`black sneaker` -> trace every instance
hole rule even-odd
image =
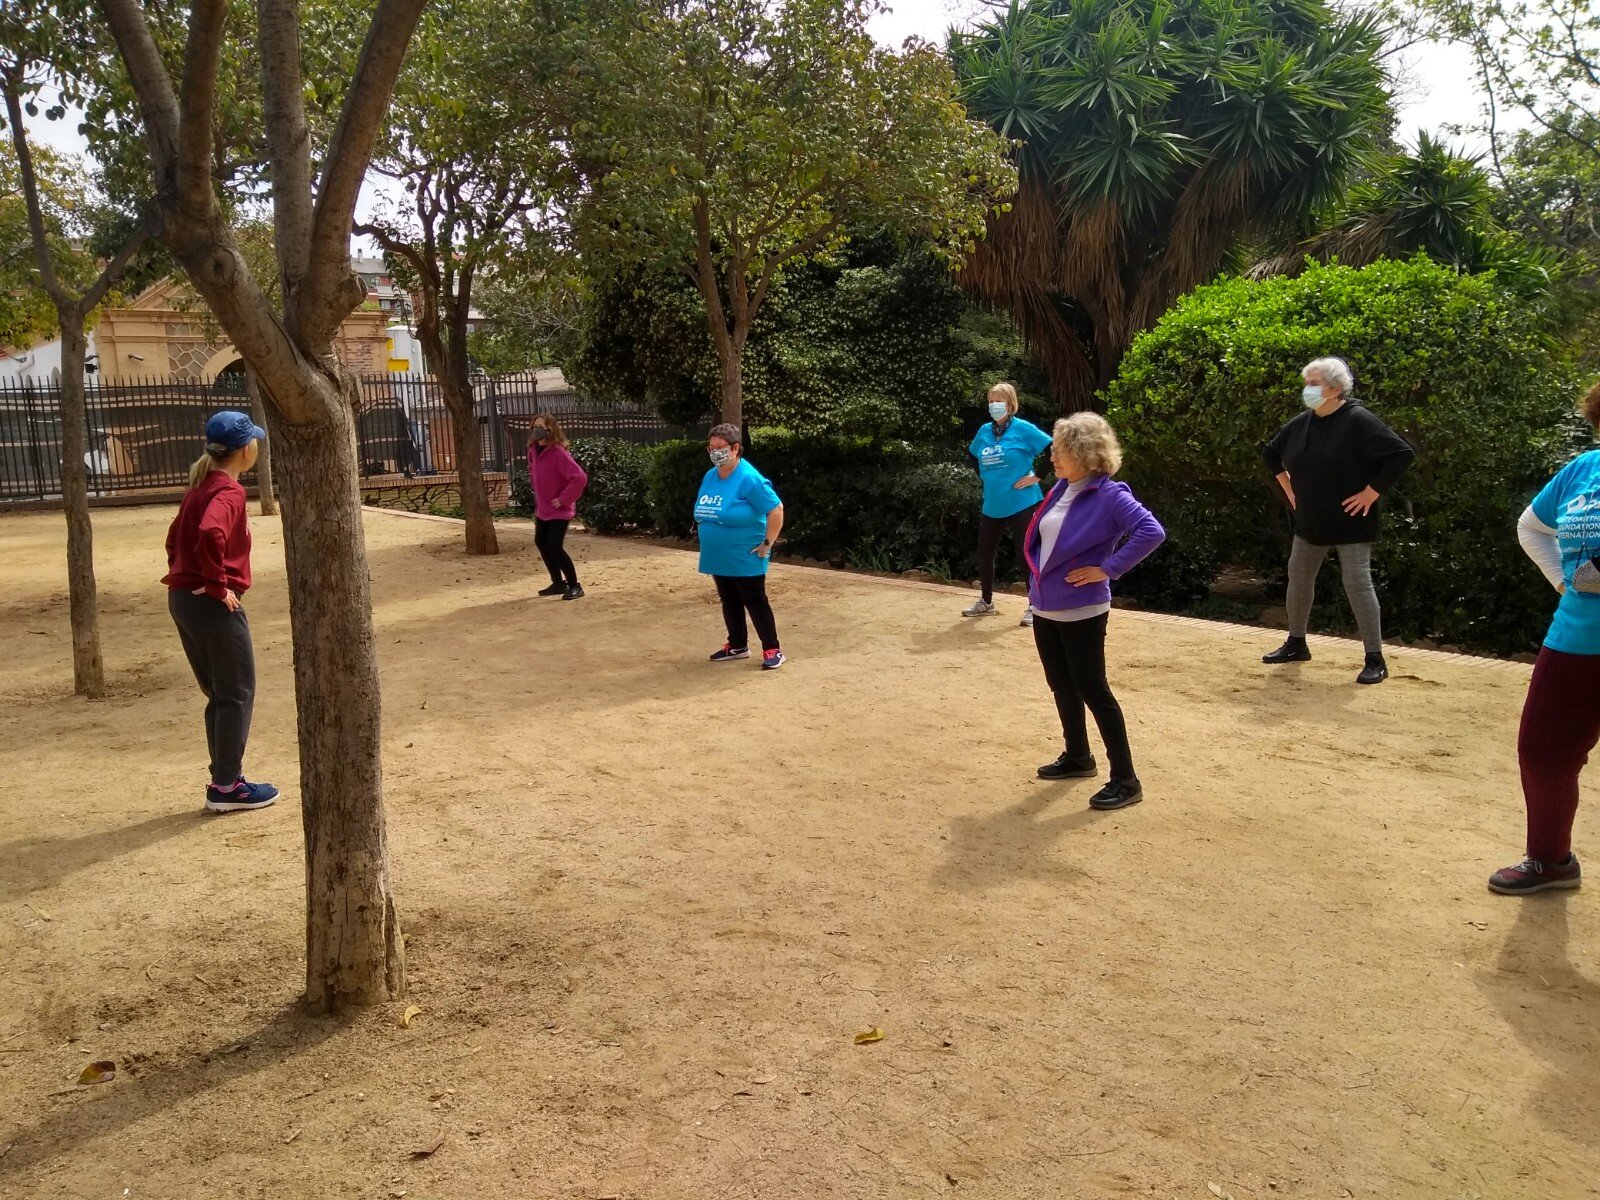
[[[1364,667],[1357,677],[1358,684],[1369,685],[1380,683],[1388,678],[1388,672],[1384,656],[1380,653],[1367,653]]]
[[[1263,656],[1262,663],[1270,665],[1278,665],[1287,663],[1311,661],[1312,656],[1305,638],[1290,635],[1277,650]]]
[[[750,658],[750,652],[748,647],[735,648],[725,642],[723,647],[709,656],[709,661],[715,663],[746,659]]]
[[[564,589],[563,600],[570,601],[583,598],[585,594],[583,587],[576,583]]]
[[[1097,765],[1092,755],[1080,758],[1064,752],[1056,760],[1037,768],[1036,774],[1040,779],[1055,780],[1086,778],[1091,778],[1097,775]]]
[[[539,590],[536,594],[541,597],[563,596],[567,590],[565,583],[554,583],[544,588]]]
[[[1138,803],[1142,800],[1142,788],[1137,779],[1111,781],[1091,798],[1089,802],[1091,808],[1103,811],[1118,809]]]

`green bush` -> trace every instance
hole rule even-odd
[[[535,516],[536,502],[525,457],[511,455],[508,472],[509,484],[509,498],[512,509],[520,516],[531,517]]]
[[[614,533],[629,528],[649,528],[652,522],[647,494],[648,480],[653,459],[651,449],[624,439],[604,437],[574,439],[570,447],[571,453],[588,474],[588,483],[577,505],[578,519],[589,529],[602,533]]]
[[[686,538],[694,532],[693,510],[698,493],[698,486],[710,465],[704,440],[681,439],[665,442],[653,448],[647,483],[647,494],[651,523],[657,532],[667,536]]]
[[[1125,441],[1129,480],[1171,530],[1172,542],[1143,581],[1130,574],[1129,586],[1190,596],[1226,561],[1278,572],[1287,555],[1291,533],[1288,509],[1261,459],[1260,447],[1299,410],[1300,368],[1312,358],[1332,354],[1348,360],[1356,378],[1355,394],[1415,447],[1419,458],[1392,494],[1375,558],[1387,632],[1515,652],[1536,646],[1552,609],[1548,586],[1523,560],[1515,539],[1515,519],[1527,500],[1578,443],[1571,374],[1529,312],[1500,288],[1492,274],[1462,275],[1421,257],[1354,268],[1312,265],[1299,277],[1255,282],[1231,278],[1192,292],[1135,343],[1108,393],[1108,415]],[[1322,619],[1340,614],[1338,601],[1318,608]],[[1335,598],[1330,576],[1318,600]]]

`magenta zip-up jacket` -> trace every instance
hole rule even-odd
[[[1109,603],[1111,596],[1110,580],[1118,579],[1153,552],[1166,538],[1165,529],[1125,484],[1102,475],[1092,478],[1075,499],[1048,561],[1039,562],[1043,542],[1039,530],[1040,519],[1067,493],[1067,480],[1061,480],[1052,488],[1034,514],[1025,539],[1025,554],[1030,572],[1029,600],[1032,607],[1043,612],[1062,611]],[[1085,565],[1099,567],[1110,577],[1107,581],[1081,586],[1066,583],[1066,574]]]
[[[543,520],[573,520],[576,514],[576,502],[586,488],[588,475],[566,448],[555,444],[542,450],[535,444],[530,444],[527,455],[529,474],[535,497],[535,516]]]

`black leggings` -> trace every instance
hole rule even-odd
[[[1109,613],[1082,621],[1060,622],[1035,615],[1033,628],[1036,647],[1058,709],[1067,753],[1078,759],[1091,755],[1087,732],[1085,708],[1093,712],[1109,760],[1111,780],[1119,781],[1136,779],[1123,714],[1106,678],[1105,645]]]
[[[222,789],[231,789],[242,774],[242,761],[251,727],[256,683],[252,638],[243,607],[230,612],[222,601],[181,588],[168,590],[169,610],[177,626],[184,652],[207,702],[204,719],[210,762],[211,782]]]
[[[1009,528],[1019,562],[1025,562],[1025,540],[1028,528],[1037,505],[1033,505],[1020,512],[1004,518],[996,518],[980,515],[978,551],[977,555],[982,598],[986,601],[992,601],[998,545],[1003,533]]]
[[[748,649],[749,637],[745,616],[747,609],[764,651],[780,649],[774,616],[766,592],[766,579],[765,575],[749,576],[734,576],[714,575],[714,579],[722,606],[729,646],[734,649]]]
[[[564,549],[564,541],[570,520],[544,519],[535,519],[535,544],[548,571],[553,585],[575,586],[578,582],[574,562]]]

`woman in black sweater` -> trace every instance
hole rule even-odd
[[[1380,419],[1350,396],[1354,381],[1348,365],[1339,358],[1321,358],[1303,368],[1305,412],[1288,422],[1265,448],[1265,458],[1293,509],[1295,535],[1290,559],[1287,602],[1289,627],[1286,643],[1262,659],[1268,665],[1310,660],[1306,637],[1316,578],[1330,547],[1338,546],[1341,576],[1364,643],[1365,664],[1356,682],[1375,685],[1389,676],[1382,651],[1381,612],[1371,573],[1371,550],[1378,533],[1380,496],[1397,482],[1415,458],[1413,449]]]

